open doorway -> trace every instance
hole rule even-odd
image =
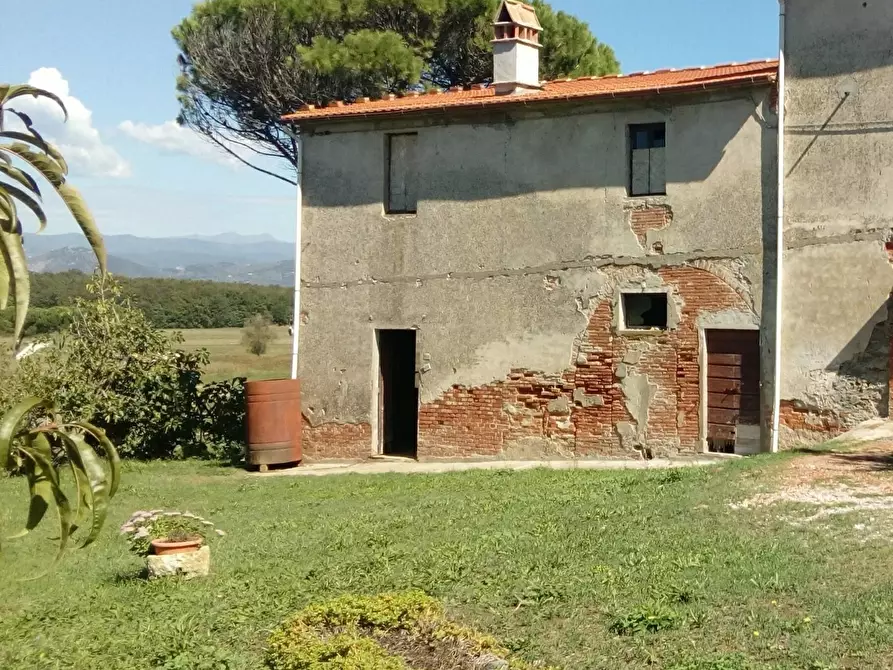
[[[416,384],[416,330],[377,330],[379,368],[379,431],[379,453],[384,455],[416,458],[417,453],[418,429],[418,390]]]

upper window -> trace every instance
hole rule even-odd
[[[390,214],[411,214],[417,212],[417,170],[416,157],[417,133],[410,134],[395,134],[387,136],[387,175],[386,198],[386,212]]]
[[[630,175],[629,192],[631,196],[656,195],[666,194],[665,162],[666,130],[664,122],[659,124],[633,125],[629,126],[630,168]]]

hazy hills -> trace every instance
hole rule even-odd
[[[294,278],[294,245],[266,235],[239,235],[232,232],[211,236],[191,236],[164,238],[148,238],[129,235],[110,235],[104,237],[109,257],[109,268],[112,273],[128,277],[162,277],[292,286]],[[73,233],[58,235],[25,235],[25,247],[31,269],[37,272],[61,272],[69,270],[78,270],[88,273],[94,269],[95,261],[82,235]]]

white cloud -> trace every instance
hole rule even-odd
[[[119,124],[118,129],[125,134],[140,142],[158,147],[165,151],[173,153],[181,153],[217,162],[226,165],[235,166],[239,163],[234,157],[228,154],[193,130],[182,126],[174,121],[169,121],[154,125],[126,120]],[[237,148],[234,144],[233,151]]]
[[[27,113],[33,120],[36,128],[59,148],[74,172],[82,172],[90,175],[114,177],[126,177],[131,175],[130,166],[113,147],[104,142],[98,130],[93,126],[92,111],[86,107],[80,99],[71,95],[69,83],[58,69],[44,67],[31,73],[28,83],[56,94],[62,99],[68,112],[68,121],[64,122],[64,115],[56,103],[46,99],[27,96],[16,99],[12,106],[18,111]],[[9,126],[13,127],[19,120],[12,115],[8,115]]]

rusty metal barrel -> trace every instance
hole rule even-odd
[[[299,380],[282,379],[276,380],[251,381],[246,383],[246,414],[247,462],[249,466],[259,466],[263,472],[270,465],[298,463],[302,459],[301,442],[302,421]]]

